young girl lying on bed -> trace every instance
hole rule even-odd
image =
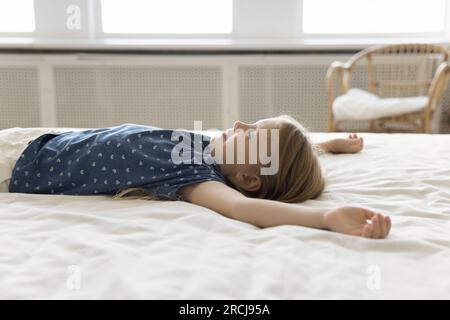
[[[363,140],[352,133],[345,139],[335,139],[316,145],[312,144],[302,126],[290,116],[283,115],[278,117],[261,120],[251,124],[236,122],[234,127],[213,138],[186,130],[181,132],[183,136],[174,139],[174,130],[126,123],[115,127],[43,134],[28,144],[15,163],[9,182],[9,192],[76,195],[108,194],[117,199],[145,199],[184,200],[211,209],[225,216],[261,227],[270,227],[282,225],[296,225],[330,230],[346,234],[371,238],[386,238],[391,228],[390,217],[361,207],[345,206],[325,209],[309,208],[298,203],[318,197],[324,189],[324,179],[317,156],[319,152],[344,153],[357,153],[363,148]],[[278,136],[277,157],[279,161],[275,172],[271,174],[260,174],[270,167],[253,146],[252,142],[259,141],[267,144],[267,150],[271,150],[271,135]],[[225,156],[232,147],[235,152],[232,161]],[[183,157],[183,163],[173,161],[173,153]],[[238,160],[238,149],[245,152],[245,159]],[[181,147],[192,147],[189,154]],[[187,136],[188,145],[180,143]],[[201,149],[195,147],[195,141],[200,142]],[[263,132],[269,135],[262,137]]]

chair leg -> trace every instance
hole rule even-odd
[[[334,132],[336,131],[336,127],[334,123],[335,122],[329,122],[328,127],[328,132]]]
[[[330,112],[329,111],[328,117],[328,121],[327,125],[328,129],[328,132],[332,132],[336,131],[336,128],[334,118],[332,113]]]
[[[422,133],[431,133],[429,132],[428,123],[426,121],[422,121],[421,132]]]
[[[431,127],[432,115],[429,109],[427,108],[421,118],[422,122],[423,128],[424,133],[431,133]]]

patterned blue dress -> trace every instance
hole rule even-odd
[[[112,195],[126,188],[139,187],[150,191],[154,194],[168,200],[182,200],[179,191],[184,186],[205,181],[217,181],[227,184],[226,179],[211,156],[209,148],[210,137],[185,130],[174,130],[142,125],[126,123],[118,126],[96,129],[45,134],[32,141],[23,152],[14,167],[8,192],[78,195],[108,194]]]

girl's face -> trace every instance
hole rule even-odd
[[[258,163],[261,163],[259,156],[261,147],[266,147],[265,151],[268,156],[270,154],[271,146],[271,129],[277,128],[278,121],[274,118],[269,118],[260,120],[254,123],[247,123],[240,121],[235,121],[233,128],[230,128],[222,132],[222,135],[219,135],[211,139],[211,154],[219,164],[234,165],[250,165]],[[267,141],[267,146],[261,145],[263,140]],[[235,150],[232,153],[227,156],[227,151]],[[264,135],[268,138],[260,140],[263,135]],[[222,149],[222,154],[216,151]]]

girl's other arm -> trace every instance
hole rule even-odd
[[[348,135],[348,138],[339,138],[333,139],[320,143],[314,145],[315,148],[318,149],[319,153],[323,152],[328,153],[355,153],[359,152],[363,149],[364,145],[363,138],[358,136],[355,132]]]

